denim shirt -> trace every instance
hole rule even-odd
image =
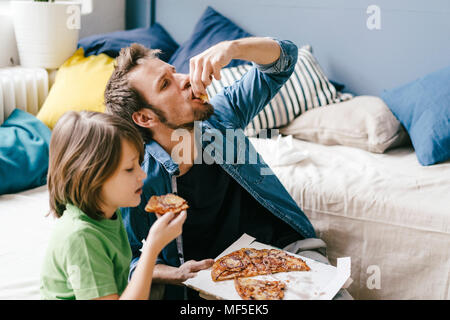
[[[195,126],[195,135],[202,134],[201,145],[202,151],[215,150],[210,154],[218,164],[263,206],[269,211],[289,225],[305,238],[312,238],[316,237],[314,229],[308,219],[252,145],[242,130],[237,134],[240,138],[236,144],[234,138],[227,134],[237,129],[244,129],[248,124],[272,99],[294,71],[298,52],[296,45],[289,41],[282,41],[276,40],[280,46],[281,52],[279,59],[268,65],[255,65],[242,78],[213,97],[210,102],[214,108],[214,114],[207,120],[201,122]],[[155,215],[145,212],[144,207],[152,195],[160,195],[176,192],[176,176],[180,174],[178,166],[171,157],[157,142],[152,140],[145,145],[145,155],[142,167],[147,174],[143,189],[140,206],[132,208],[122,208],[123,221],[127,231],[133,255],[133,259],[130,267],[130,276],[134,270],[141,255],[142,241],[147,238],[148,232],[155,219]],[[181,237],[171,242],[164,248],[158,258],[157,263],[178,267],[184,262]],[[249,161],[251,154],[256,154],[256,161]]]

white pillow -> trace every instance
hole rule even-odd
[[[342,145],[359,148],[376,153],[384,153],[388,148],[404,144],[408,137],[400,123],[387,106],[382,99],[372,96],[358,96],[348,101],[329,105],[307,111],[298,117],[287,126],[280,129],[280,133],[286,135],[292,135],[296,138],[326,145]]]
[[[338,92],[325,75],[317,61],[313,55],[311,46],[307,45],[302,47],[298,50],[298,60],[296,64],[294,72],[274,97],[257,116],[255,116],[246,128],[245,133],[249,136],[257,135],[261,129],[268,129],[279,128],[289,123],[298,116],[308,110],[330,104],[347,100],[353,97],[349,94],[342,94]],[[225,87],[230,85],[235,81],[240,79],[252,66],[250,65],[240,65],[240,66],[229,68],[225,68],[221,70],[221,80],[214,80],[207,88],[207,92],[210,98],[211,98]]]

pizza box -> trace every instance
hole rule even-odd
[[[344,285],[350,277],[350,271],[351,261],[350,257],[340,258],[337,259],[337,267],[318,262],[309,258],[287,252],[291,255],[299,257],[305,261],[311,270],[309,271],[296,271],[277,273],[269,275],[264,275],[253,277],[256,279],[283,281],[286,285],[284,300],[331,300]],[[234,286],[234,280],[229,280],[214,282],[211,277],[211,268],[199,271],[196,276],[185,281],[183,284],[199,292],[200,296],[206,299],[233,300],[241,300]],[[255,241],[255,238],[244,233],[240,238],[217,257],[216,259],[241,248],[270,249],[274,247]]]

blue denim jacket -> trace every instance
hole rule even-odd
[[[269,65],[255,65],[241,79],[212,98],[210,102],[214,107],[214,114],[207,120],[200,123],[195,129],[202,134],[201,145],[204,151],[214,149],[214,158],[221,167],[270,212],[291,226],[301,235],[305,238],[312,238],[316,237],[314,229],[308,219],[264,161],[256,152],[247,137],[243,136],[241,143],[233,144],[233,151],[225,146],[228,141],[227,130],[244,129],[248,124],[270,101],[289,78],[293,71],[297,60],[298,49],[291,41],[277,41],[280,46],[281,52],[280,59]],[[122,214],[132,250],[133,258],[130,268],[130,274],[133,272],[139,258],[143,240],[147,237],[149,229],[156,219],[154,215],[145,212],[144,207],[152,195],[160,195],[176,192],[176,177],[179,173],[178,165],[174,162],[169,154],[155,141],[151,141],[145,145],[145,155],[142,167],[147,174],[141,198],[141,204],[134,208],[122,208]],[[182,242],[182,236],[165,247],[156,262],[177,267],[183,262]],[[251,151],[257,154],[256,164],[251,164],[248,160]],[[217,132],[224,134],[221,138],[217,138]],[[231,163],[225,160],[233,159]],[[246,159],[245,163],[239,159]]]

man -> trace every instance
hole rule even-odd
[[[213,264],[213,259],[244,233],[254,236],[258,241],[300,252],[306,242],[309,249],[326,249],[322,240],[316,238],[314,230],[307,218],[276,177],[258,155],[254,163],[238,161],[243,157],[248,157],[255,152],[248,139],[244,136],[245,145],[234,143],[235,137],[228,138],[231,131],[244,129],[248,124],[274,96],[293,72],[297,58],[297,48],[292,42],[253,37],[219,43],[190,60],[190,74],[177,74],[174,67],[158,59],[157,52],[135,44],[121,51],[115,70],[106,88],[105,97],[107,111],[133,122],[139,129],[145,140],[145,159],[141,166],[148,175],[143,188],[141,204],[135,208],[123,208],[122,213],[133,253],[130,275],[134,269],[139,258],[142,242],[155,219],[154,215],[145,212],[144,207],[151,196],[176,193],[188,201],[189,209],[182,236],[170,244],[162,251],[154,270],[153,282],[165,284],[165,298],[186,298],[186,291],[179,285],[200,270],[209,268]],[[233,58],[251,61],[255,66],[239,80],[212,98],[209,104],[198,98],[207,93],[205,89],[212,81],[212,77],[220,80],[220,72]],[[188,132],[183,137],[183,161],[179,161],[179,131]],[[189,292],[189,298],[195,297]]]

